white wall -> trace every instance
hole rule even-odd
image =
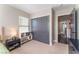
[[[55,42],[58,42],[58,16],[67,15],[71,13],[73,9],[73,7],[60,7],[56,9],[55,10],[55,18],[54,22],[55,21],[54,27],[55,33],[54,31],[55,37]]]
[[[34,18],[45,16],[50,15],[50,8],[48,9],[44,9],[32,14],[31,15],[32,20]]]
[[[5,33],[7,36],[10,32],[10,29],[14,28],[14,29],[18,31],[17,28],[18,30],[18,26],[19,22],[18,23],[19,19],[19,16],[22,16],[30,18],[30,14],[27,13],[12,7],[8,5],[0,5],[0,27],[4,27],[5,29]]]

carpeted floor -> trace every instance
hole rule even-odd
[[[48,46],[50,45],[37,41],[33,40],[24,44],[20,47],[10,52],[12,54],[68,54],[69,49],[68,51],[68,45],[66,44],[56,43],[52,46]]]

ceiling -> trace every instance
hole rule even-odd
[[[61,5],[62,4],[11,4],[10,6],[17,8],[28,13],[32,14],[41,10],[46,9],[57,7]]]

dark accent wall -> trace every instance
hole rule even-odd
[[[49,44],[49,16],[42,16],[44,17],[40,17],[32,19],[32,29],[33,35],[33,39],[41,42]]]
[[[75,10],[73,10],[72,15],[72,21],[73,27],[72,28],[71,39],[70,39],[73,44],[78,51],[79,51],[79,40],[77,38],[77,19],[78,21],[77,16],[77,11]]]

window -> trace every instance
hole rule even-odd
[[[20,16],[19,19],[19,33],[21,33],[30,32],[30,28],[31,26],[30,27],[30,22],[29,18],[24,17]]]
[[[20,26],[29,26],[29,19],[25,17],[20,16],[19,23]]]

